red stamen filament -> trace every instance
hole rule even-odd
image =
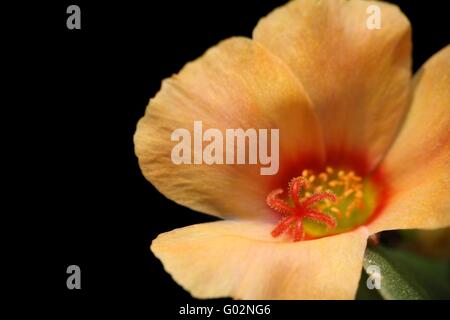
[[[334,218],[328,215],[321,213],[314,209],[310,208],[310,206],[319,201],[326,199],[333,201],[337,201],[334,194],[330,192],[317,193],[300,202],[299,194],[301,189],[305,184],[305,181],[303,177],[299,177],[291,180],[289,187],[289,196],[294,204],[294,207],[290,207],[287,203],[278,197],[284,191],[281,189],[277,189],[269,193],[266,200],[269,207],[284,215],[277,224],[271,233],[273,237],[277,237],[286,232],[293,235],[293,240],[297,241],[304,240],[305,234],[303,227],[303,219],[306,218],[326,224],[328,228],[332,229],[336,227],[336,222]]]

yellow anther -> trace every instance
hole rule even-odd
[[[319,179],[323,181],[324,182],[326,182],[328,179],[328,175],[324,172],[323,172],[318,175]]]
[[[335,187],[340,184],[339,181],[335,180],[333,180],[328,183],[330,187]]]
[[[353,189],[349,189],[344,192],[344,197],[347,197],[353,193],[355,191]]]
[[[336,214],[339,218],[342,217],[342,213],[338,208],[334,207],[333,207],[329,210],[332,212]]]
[[[357,176],[354,171],[346,171],[342,169],[338,170],[329,166],[322,172],[315,172],[312,170],[306,169],[302,171],[302,175],[305,180],[305,185],[301,197],[303,199],[307,198],[314,194],[326,191],[332,192],[336,197],[336,201],[330,201],[329,199],[325,199],[319,203],[316,204],[316,209],[323,211],[324,210],[329,210],[329,213],[334,215],[335,218],[339,219],[352,216],[352,212],[356,212],[355,208],[360,208],[364,205],[363,192],[363,186],[361,177]]]
[[[355,201],[353,202],[347,207],[345,215],[347,217],[349,217],[353,211],[356,205],[356,202]]]

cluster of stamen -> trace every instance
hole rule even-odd
[[[321,211],[328,210],[334,214],[338,218],[349,218],[355,209],[362,209],[364,205],[363,196],[363,187],[362,178],[353,171],[336,170],[331,167],[327,167],[324,172],[316,174],[311,170],[303,170],[302,176],[305,180],[305,193],[304,195],[307,199],[311,194],[321,192],[325,189],[332,190],[336,198],[332,204],[330,201],[326,200],[318,204],[317,209]]]
[[[288,191],[288,201],[281,199],[282,189],[277,189],[270,192],[266,199],[268,206],[278,212],[281,216],[279,221],[271,233],[273,237],[277,237],[284,233],[291,235],[294,241],[305,240],[305,232],[303,220],[308,219],[326,225],[327,230],[334,230],[341,218],[349,218],[355,209],[362,209],[364,205],[363,196],[363,186],[361,177],[357,176],[353,171],[335,170],[328,166],[323,172],[316,174],[311,170],[304,170],[301,176],[295,178],[290,181]]]

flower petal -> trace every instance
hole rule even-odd
[[[171,274],[175,281],[197,298],[232,297],[238,299],[353,299],[358,285],[368,232],[366,228],[361,228],[352,232],[310,241],[290,242],[272,238],[269,234],[274,225],[251,221],[220,221],[195,225],[160,234],[152,243],[151,250],[162,262],[167,272]]]
[[[225,138],[225,129],[279,129],[280,145],[280,162],[295,161],[300,169],[308,154],[310,162],[321,162],[324,158],[324,154],[319,124],[308,99],[300,83],[284,63],[261,46],[249,39],[241,38],[234,38],[224,41],[207,51],[205,55],[194,62],[187,64],[178,74],[163,82],[161,90],[150,102],[145,115],[139,122],[134,138],[136,151],[143,174],[157,189],[170,199],[195,210],[223,217],[260,217],[269,212],[265,199],[267,195],[274,186],[270,184],[276,176],[262,176],[259,169],[268,165],[228,165],[186,164],[176,165],[171,160],[171,150],[178,143],[171,141],[171,134],[175,129],[184,128],[190,130],[192,135],[194,121],[202,121],[203,132],[209,128],[218,128]]]
[[[259,42],[286,62],[303,84],[315,107],[322,125],[327,150],[329,154],[327,161],[335,161],[344,154],[350,156],[363,153],[368,160],[367,170],[373,169],[392,142],[408,105],[411,74],[411,34],[409,21],[395,5],[385,3],[354,0],[297,0],[275,10],[266,17],[260,20],[253,33],[254,39]],[[381,29],[369,29],[366,22],[371,19],[373,6],[380,8]]]
[[[417,228],[425,229],[450,226],[450,199],[448,194],[450,183],[450,45],[440,51],[427,61],[415,77],[415,88],[412,106],[401,131],[383,163],[381,169],[388,178],[391,196],[384,211],[380,216],[370,227],[371,232],[392,229]]]

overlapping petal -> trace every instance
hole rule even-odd
[[[162,262],[166,271],[171,274],[175,281],[191,293],[194,297],[205,298],[232,297],[238,299],[352,299],[355,295],[361,271],[368,232],[366,228],[361,228],[351,232],[312,241],[294,242],[286,242],[282,239],[275,239],[270,236],[270,231],[273,225],[251,221],[221,221],[190,226],[161,234],[152,242],[151,250]]]
[[[415,228],[436,228],[450,226],[450,198],[448,193],[450,184],[450,46],[447,46],[427,61],[415,77],[415,87],[412,105],[399,136],[392,147],[381,167],[389,182],[391,196],[385,209],[377,220],[370,226],[371,232],[377,232],[383,230]]]
[[[275,176],[261,176],[260,165],[210,165],[204,164],[176,165],[171,160],[171,151],[177,142],[171,141],[171,133],[177,128],[187,128],[192,134],[194,121],[202,121],[204,131],[210,128],[217,128],[225,135],[225,129],[279,129],[280,153],[280,162],[294,161],[301,167],[306,158],[316,163],[323,161],[323,146],[318,121],[311,108],[309,100],[298,80],[284,63],[260,45],[246,38],[231,38],[208,50],[205,55],[193,62],[188,64],[176,75],[164,81],[161,90],[150,102],[144,117],[139,121],[134,139],[136,152],[143,174],[157,189],[170,199],[195,210],[223,217],[261,217],[269,212],[264,199],[273,187],[271,183]]]
[[[409,102],[411,71],[411,34],[409,21],[395,5],[381,2],[354,0],[295,0],[275,10],[259,22],[254,31],[253,38],[281,58],[288,64],[304,86],[311,99],[321,121],[330,161],[345,162],[344,156],[364,153],[367,158],[369,170],[375,167],[394,139]],[[381,29],[370,29],[367,25],[375,11],[373,5],[380,9]]]

